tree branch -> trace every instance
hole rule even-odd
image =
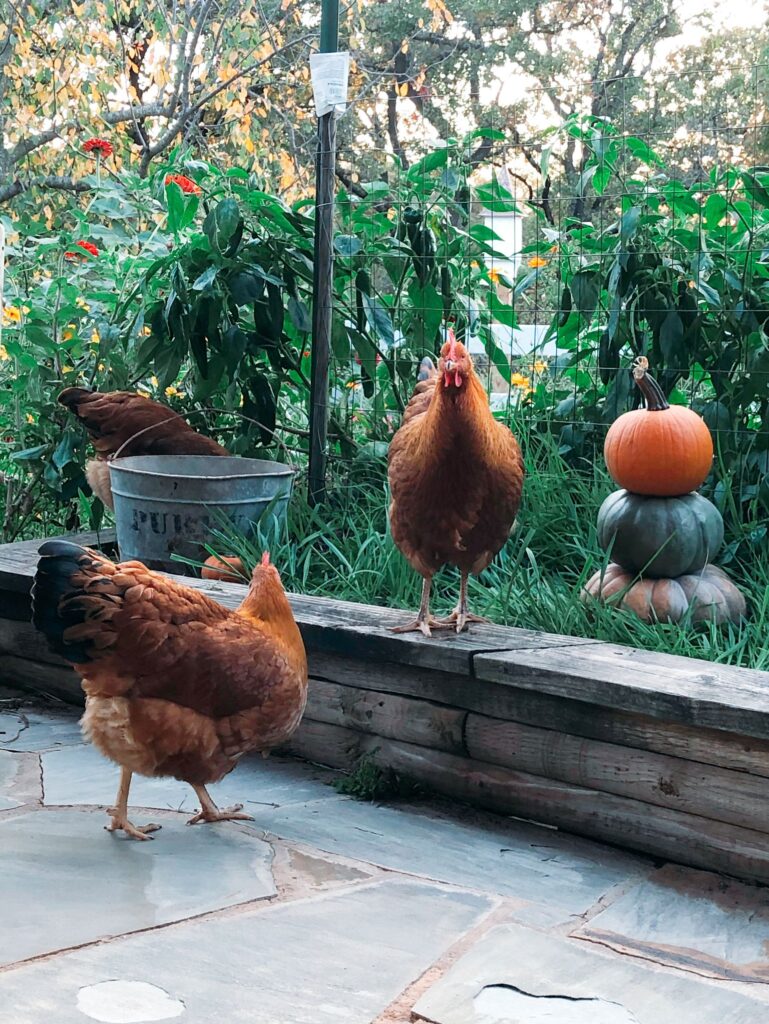
[[[91,191],[93,186],[81,181],[65,176],[46,176],[24,179],[17,178],[12,182],[0,189],[0,203],[3,203],[35,187],[46,188],[59,191],[65,191],[79,193]]]

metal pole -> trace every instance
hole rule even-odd
[[[325,501],[328,422],[329,376],[333,303],[333,234],[336,128],[335,112],[331,111],[319,118],[316,164],[316,191],[312,325],[309,472],[308,498],[311,506]],[[338,45],[339,0],[322,0],[320,46],[320,52],[337,52]]]

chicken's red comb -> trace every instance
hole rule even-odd
[[[262,566],[266,566],[270,565],[270,556],[269,551],[265,551],[262,556],[261,563]]]
[[[456,359],[456,339],[454,331],[451,327],[447,327],[447,339],[450,346],[448,355],[450,359]]]

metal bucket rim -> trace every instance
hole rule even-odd
[[[138,475],[165,478],[175,475],[182,477],[186,480],[216,481],[239,480],[248,479],[250,475],[254,478],[270,476],[278,477],[295,476],[297,470],[285,464],[273,462],[269,460],[243,459],[238,461],[272,467],[271,473],[227,473],[218,475],[208,474],[174,474],[145,469],[136,466],[124,465],[128,461],[162,458],[172,458],[177,461],[181,460],[207,458],[218,459],[222,456],[178,455],[180,456],[130,456],[109,461],[110,473],[113,468],[117,468],[119,472]],[[235,460],[238,456],[229,456]]]

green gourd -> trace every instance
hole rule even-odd
[[[612,560],[628,570],[653,578],[672,578],[696,572],[716,556],[723,542],[724,529],[721,515],[713,504],[696,492],[677,497],[658,498],[639,495],[621,489],[611,494],[602,504],[597,519],[597,540],[604,551],[610,552]]]

